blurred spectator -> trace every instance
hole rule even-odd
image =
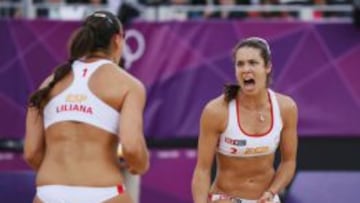
[[[277,1],[281,4],[288,5],[310,5],[312,4],[311,0],[279,0]]]
[[[95,4],[93,5],[100,4],[106,4],[107,2],[107,0],[66,0],[66,3],[79,4]]]
[[[221,6],[219,11],[212,12],[210,6],[210,11],[206,11],[203,15],[207,18],[212,18],[231,19],[242,19],[246,17],[247,17],[247,12],[232,10],[230,9],[234,6],[239,5],[250,5],[251,1],[249,0],[216,0],[214,1],[215,5],[217,5]]]
[[[277,18],[288,17],[291,15],[287,12],[283,11],[270,11],[266,12],[262,12],[261,15],[262,17],[267,18]],[[293,3],[292,0],[262,0],[261,3],[263,5],[279,5],[284,4]]]
[[[39,5],[43,5],[41,6],[40,6],[36,9],[35,14],[37,18],[57,18],[59,15],[59,10],[52,6],[55,4],[57,5],[63,3],[63,1],[61,0],[33,0],[33,3]],[[48,8],[44,6],[46,5],[50,5],[50,7]]]
[[[103,9],[106,7],[107,0],[33,0],[35,4],[42,4],[36,11],[36,17],[43,17],[52,19],[73,20],[79,20],[83,18],[96,10]]]
[[[22,2],[19,0],[0,0],[0,4],[4,5],[2,6],[4,7],[0,7],[0,17],[6,17],[17,18],[22,16],[22,7],[18,4]]]
[[[87,2],[94,6],[99,6],[107,4],[107,1],[105,0],[89,0],[89,2]]]
[[[191,0],[190,4],[194,6],[204,6],[208,4],[213,4],[212,0]],[[190,19],[203,18],[204,16],[204,12],[200,11],[190,11],[188,14]]]
[[[48,16],[46,17],[53,19],[62,19],[61,16],[61,8],[52,8],[48,10]],[[45,2],[51,4],[55,5],[59,5],[59,4],[63,3],[63,0],[45,0]]]
[[[325,11],[324,16],[328,18],[333,18],[335,19],[341,17],[349,17],[352,15],[347,12],[326,12]],[[351,5],[351,0],[324,0],[326,4],[331,5]],[[357,0],[353,0],[354,2]]]
[[[184,20],[188,19],[188,12],[182,11],[177,11],[172,13],[172,20]],[[175,6],[180,5],[178,6],[185,5],[190,5],[190,0],[170,0],[170,4]]]
[[[123,23],[126,28],[132,21],[133,20],[139,16],[140,16],[140,10],[136,8],[136,6],[135,5],[128,2],[123,2],[120,6],[117,13],[119,20]]]
[[[324,16],[324,12],[320,11],[314,11],[312,14],[312,19],[310,20],[318,20],[323,18]],[[313,5],[326,5],[326,0],[313,0]]]
[[[326,0],[326,3],[330,5],[349,5],[353,2],[350,0]],[[353,0],[355,1],[357,0]]]
[[[158,19],[161,21],[165,20],[166,21],[172,20],[181,21],[188,19],[188,12],[183,10],[178,10],[168,9],[165,7],[157,7],[156,10],[157,10],[156,17]],[[190,0],[156,0],[154,1],[161,2],[165,2],[162,4],[173,6],[190,5]],[[155,5],[153,6],[157,6],[159,5]],[[149,0],[152,1],[154,0]]]
[[[353,18],[353,22],[355,26],[360,27],[360,0],[353,0],[353,13],[352,11]]]
[[[66,3],[71,3],[69,4],[76,3],[74,4],[88,3],[88,0],[66,0]]]
[[[121,5],[122,4],[124,0],[108,0],[107,3],[109,11],[116,15],[117,15]]]

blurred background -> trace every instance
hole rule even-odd
[[[141,203],[191,203],[190,181],[195,164],[199,117],[206,102],[220,94],[224,84],[235,82],[234,71],[230,51],[240,39],[251,36],[265,37],[271,46],[273,66],[273,89],[291,96],[297,101],[299,108],[299,144],[297,173],[292,183],[281,195],[284,203],[338,203],[359,202],[360,174],[360,83],[360,0],[152,0],[0,0],[0,203],[30,203],[35,192],[34,174],[22,159],[22,152],[27,98],[52,71],[55,66],[67,59],[66,43],[70,33],[80,25],[80,21],[90,13],[97,10],[108,10],[116,14],[126,26],[126,42],[123,66],[146,85],[148,99],[145,111],[145,135],[152,154],[150,171],[141,178]]]

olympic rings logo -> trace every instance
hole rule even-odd
[[[125,42],[124,47],[123,54],[125,61],[125,65],[124,63],[125,69],[129,70],[134,62],[141,58],[143,55],[145,51],[146,46],[145,41],[145,39],[142,33],[137,30],[133,29],[131,29],[126,31]],[[136,42],[136,48],[134,49],[133,50],[131,46],[130,48],[129,42],[130,40]]]

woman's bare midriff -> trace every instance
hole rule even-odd
[[[274,158],[274,154],[257,157],[249,157],[245,158],[231,157],[225,156],[221,154],[217,154],[217,173],[213,184],[211,188],[211,193],[222,193],[233,196],[248,199],[258,199],[262,194],[266,190],[267,190],[273,178],[274,178],[275,172],[273,165]]]
[[[57,123],[47,129],[45,134],[46,144],[46,153],[38,173],[36,182],[38,186],[42,185],[57,184],[64,185],[101,187],[112,186],[122,183],[123,179],[120,173],[119,163],[116,152],[119,138],[105,131],[87,124],[76,122],[67,121],[65,122]]]

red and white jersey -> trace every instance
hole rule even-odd
[[[99,60],[91,63],[86,63],[79,61],[75,61],[72,66],[72,70],[74,75],[74,78],[70,86],[50,100],[44,108],[44,125],[46,129],[53,124],[65,121],[77,121],[89,124],[95,126],[113,134],[117,134],[118,132],[120,117],[120,113],[92,93],[88,86],[88,83],[93,73],[100,67],[105,64],[114,63],[108,60]]]
[[[225,131],[221,134],[218,146],[218,152],[225,155],[229,156],[242,157],[251,157],[265,155],[270,154],[275,152],[279,144],[281,131],[283,126],[281,115],[278,102],[275,94],[272,90],[268,89],[268,96],[271,108],[271,125],[269,129],[265,132],[261,134],[255,135],[250,135],[244,131],[240,124],[241,114],[239,114],[238,104],[236,99],[229,102],[228,109],[228,122]]]

